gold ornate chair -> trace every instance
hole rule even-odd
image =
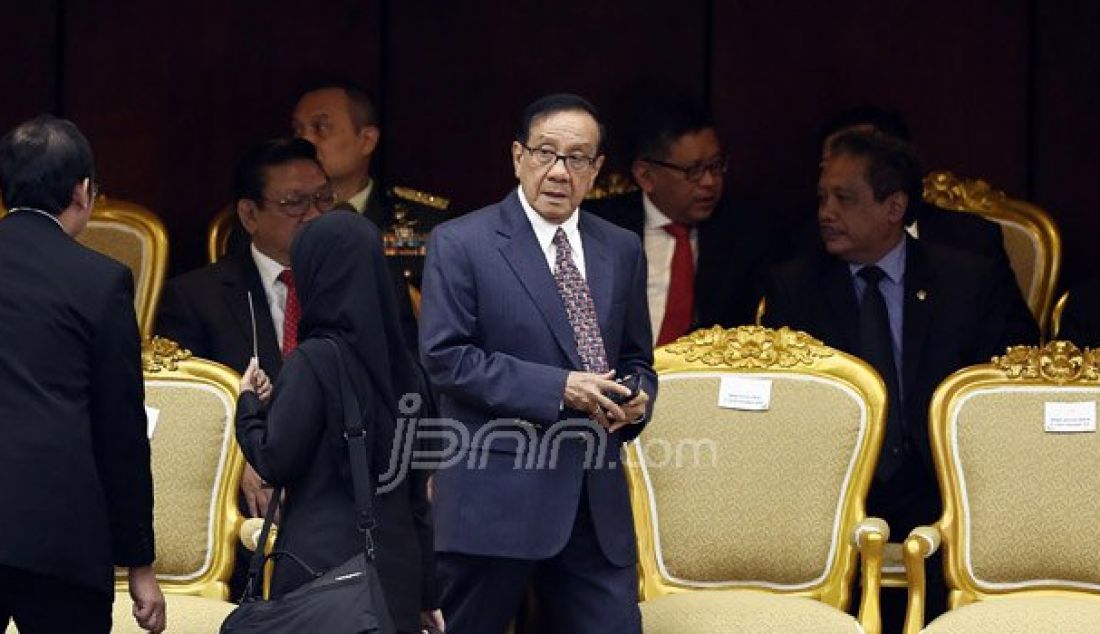
[[[1100,508],[1100,437],[1095,433],[1096,405],[1100,398],[1100,350],[1080,350],[1068,341],[1052,341],[1042,348],[1017,346],[988,364],[972,366],[952,375],[937,389],[929,412],[932,447],[944,502],[944,515],[934,526],[915,528],[905,543],[905,557],[911,581],[906,634],[1026,632],[1030,634],[1100,632]],[[923,629],[924,559],[943,544],[950,610]]]
[[[864,502],[883,437],[886,394],[882,381],[869,366],[798,331],[746,326],[728,330],[717,327],[697,331],[657,350],[656,363],[660,385],[653,418],[639,439],[627,447],[628,478],[638,535],[641,607],[646,634],[733,632],[776,633],[879,632],[878,569],[889,529],[882,520],[865,517]],[[863,596],[859,622],[845,613],[857,567],[857,551],[862,553]],[[726,408],[719,404],[720,397],[750,408],[769,401],[761,411]],[[770,400],[751,391],[770,388]]]
[[[1048,332],[1049,317],[1061,264],[1061,240],[1057,227],[1048,213],[1036,205],[1009,197],[1002,191],[993,188],[984,180],[960,178],[947,171],[933,171],[924,178],[924,200],[944,209],[977,213],[1001,225],[1007,255],[1028,306],[1038,322],[1042,333]]]
[[[235,440],[235,410],[240,377],[232,370],[212,361],[195,358],[172,342],[158,337],[146,343],[143,349],[146,407],[157,411],[151,442],[155,502],[156,574],[168,601],[169,632],[214,632],[230,610],[228,581],[232,574],[240,518],[236,497],[244,462]],[[117,578],[113,632],[138,632],[131,615],[125,576]]]
[[[1070,296],[1070,291],[1066,290],[1055,303],[1051,313],[1051,339],[1057,339],[1060,334],[1062,317]]]

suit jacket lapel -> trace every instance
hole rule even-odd
[[[252,338],[251,317],[247,294],[251,291],[256,320],[258,350],[261,367],[274,378],[281,368],[282,357],[268,303],[267,297],[250,249],[241,249],[231,255],[233,267],[228,268],[223,280],[223,292],[226,303],[243,340],[251,347]]]
[[[577,369],[584,367],[578,354],[575,337],[554,279],[542,250],[518,200],[518,192],[513,192],[500,205],[500,226],[497,233],[505,238],[499,249],[520,283],[526,290],[547,324],[559,346]]]
[[[852,278],[846,263],[835,258],[824,256],[826,261],[822,283],[828,308],[831,313],[825,323],[835,324],[837,328],[837,335],[836,347],[850,352],[854,351],[858,338],[858,318],[859,312]]]
[[[579,220],[579,229],[583,240],[586,279],[596,310],[601,333],[608,332],[613,296],[613,284],[614,276],[613,263],[607,255],[608,249],[604,241],[605,236],[594,224],[586,212],[577,212],[582,214]]]
[[[903,329],[903,365],[902,369],[903,395],[910,395],[914,393],[916,379],[921,364],[925,341],[932,316],[932,303],[937,299],[929,290],[934,283],[934,275],[926,260],[925,255],[918,241],[907,237],[906,265],[904,286]]]

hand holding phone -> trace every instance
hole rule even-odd
[[[623,395],[617,392],[612,392],[606,395],[610,400],[619,405],[626,403],[634,399],[638,394],[640,390],[640,380],[638,374],[629,374],[622,377],[614,379],[616,383],[629,389],[630,391],[629,395]]]

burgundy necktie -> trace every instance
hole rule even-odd
[[[563,229],[558,228],[552,241],[557,250],[556,255],[554,277],[574,333],[579,356],[586,372],[605,373],[608,369],[605,350],[592,298],[587,284],[574,263],[570,244]]]
[[[301,311],[294,280],[290,269],[285,269],[279,274],[277,279],[287,287],[287,294],[284,312],[282,351],[284,358],[290,354],[298,345],[298,323],[301,315]]]
[[[691,228],[687,225],[672,222],[662,228],[675,238],[675,246],[671,263],[665,312],[656,345],[663,345],[687,333],[692,325],[694,306],[694,261],[690,237]]]

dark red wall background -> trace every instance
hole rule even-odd
[[[835,2],[723,0],[540,3],[524,0],[430,2],[423,0],[273,0],[197,1],[163,6],[132,0],[42,0],[1,6],[0,129],[46,109],[73,119],[89,135],[97,154],[99,178],[108,194],[145,204],[161,215],[169,229],[175,273],[203,263],[205,227],[212,213],[227,201],[234,158],[250,140],[285,133],[294,96],[313,77],[351,78],[377,95],[385,127],[377,170],[383,179],[449,196],[460,211],[495,201],[514,183],[506,154],[516,116],[524,104],[544,92],[567,90],[585,94],[600,106],[613,132],[629,111],[633,96],[650,87],[682,91],[710,101],[731,152],[731,186],[758,196],[791,217],[812,214],[817,128],[826,116],[854,102],[873,102],[905,111],[926,164],[984,178],[1013,195],[1028,198],[1049,209],[1062,229],[1066,252],[1064,282],[1100,272],[1100,252],[1092,246],[1100,232],[1100,189],[1093,185],[1100,164],[1100,4],[1087,0],[991,0],[983,2],[840,0]]]

